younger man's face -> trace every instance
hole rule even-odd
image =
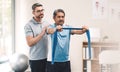
[[[33,12],[33,14],[34,14],[36,18],[43,18],[44,16],[44,10],[42,6],[39,6],[38,8],[37,6]]]

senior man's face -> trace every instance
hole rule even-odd
[[[65,18],[64,13],[60,12],[58,12],[56,16],[54,18],[55,23],[58,25],[63,25],[65,20]]]

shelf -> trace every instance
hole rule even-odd
[[[100,59],[95,58],[93,59],[82,59],[85,60],[90,60],[93,61],[91,60],[96,61],[94,60],[98,61]]]
[[[82,58],[83,66],[82,64],[83,68],[83,71],[81,72],[101,72],[101,65],[99,63],[99,53],[101,53],[101,51],[108,50],[117,50],[119,46],[118,42],[91,42],[91,55],[92,55],[91,59],[88,59],[89,57],[88,53],[89,55],[88,51],[89,53],[88,49],[85,48],[88,48],[88,42],[84,42],[82,43],[83,47],[82,45],[83,48],[82,49],[83,53],[82,51],[83,60]]]
[[[118,47],[119,44],[116,42],[91,42],[91,46],[95,48],[98,47],[96,48],[101,47],[105,47],[107,48],[116,47],[114,48]],[[83,42],[83,46],[85,49],[88,45],[88,42]]]

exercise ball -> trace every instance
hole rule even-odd
[[[13,54],[9,61],[10,63],[10,65],[13,71],[14,70],[16,72],[23,72],[27,69],[29,64],[28,61],[28,57],[26,55],[22,54]]]

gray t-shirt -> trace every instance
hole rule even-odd
[[[47,58],[48,48],[48,37],[46,33],[41,40],[37,43],[31,47],[30,46],[29,56],[30,60],[38,60]],[[31,19],[25,26],[24,28],[26,36],[31,36],[35,37],[39,34],[40,34],[43,28],[44,27],[49,24],[45,21],[43,21],[40,23],[37,22],[33,19]]]

